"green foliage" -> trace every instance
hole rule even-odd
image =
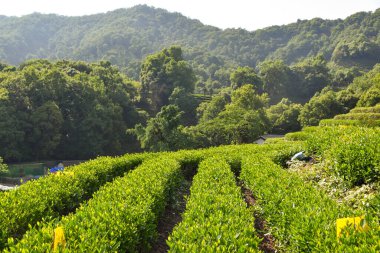
[[[69,252],[87,252],[95,249],[104,252],[142,252],[149,251],[157,236],[157,225],[172,191],[182,179],[181,170],[191,169],[186,165],[195,165],[201,163],[195,176],[182,222],[177,225],[167,242],[172,251],[213,251],[223,249],[227,251],[258,251],[259,240],[253,228],[254,217],[251,209],[247,209],[233,174],[240,174],[240,180],[254,193],[256,214],[265,220],[270,233],[275,237],[278,250],[289,252],[377,252],[379,248],[378,194],[370,201],[366,210],[365,219],[370,229],[366,232],[354,231],[354,227],[345,229],[340,237],[336,237],[336,219],[364,215],[361,211],[354,211],[334,200],[314,184],[306,182],[297,175],[286,170],[275,164],[283,164],[298,150],[316,151],[323,155],[331,170],[338,170],[340,165],[346,179],[354,176],[365,177],[378,182],[379,162],[379,129],[351,127],[307,127],[302,132],[308,137],[304,143],[284,140],[278,143],[259,145],[235,145],[169,153],[138,155],[131,155],[115,158],[101,158],[67,170],[63,173],[51,176],[28,183],[13,191],[20,193],[16,196],[24,199],[36,196],[45,207],[45,221],[30,226],[23,238],[18,242],[10,238],[5,252],[52,252],[53,232],[57,226],[64,228],[67,247],[58,251]],[[100,188],[87,203],[69,215],[51,215],[47,203],[58,201],[60,206],[70,205],[74,200],[65,197],[65,190],[70,191],[83,181],[87,181],[87,187],[81,190],[99,187],[98,181],[106,182],[132,168],[132,163],[139,164],[143,159],[143,164],[134,170]],[[31,205],[24,209],[18,207],[16,217],[37,209],[39,204],[28,200]],[[45,203],[46,194],[41,194],[52,189],[58,198],[49,198]],[[7,192],[0,194],[1,205],[6,197],[16,193]],[[54,188],[46,182],[50,180],[60,187]],[[1,218],[5,213],[5,206],[0,208]],[[5,221],[13,219],[13,216],[5,216]],[[80,182],[73,180],[81,174]],[[35,192],[27,185],[37,187]],[[2,225],[8,229],[11,225]],[[38,182],[43,186],[38,189]],[[28,191],[22,192],[24,186]],[[14,200],[7,204],[12,205]]]
[[[325,159],[329,166],[330,172],[335,174],[343,179],[346,184],[350,186],[359,185],[371,182],[378,180],[380,171],[380,158],[379,154],[380,144],[380,133],[378,127],[373,128],[350,126],[334,126],[330,127],[322,127],[316,128],[311,132],[307,132],[306,147],[308,152],[320,155]]]
[[[0,157],[0,176],[4,175],[8,173],[8,167],[7,165],[3,163],[3,159],[4,158]]]
[[[307,139],[308,135],[308,134],[302,131],[298,132],[294,132],[288,133],[285,135],[285,139],[291,141],[305,141]]]
[[[225,93],[221,93],[214,96],[213,96],[211,100],[206,102],[202,102],[197,109],[197,114],[199,119],[199,123],[206,122],[215,118],[216,118],[219,113],[222,112],[227,104],[230,103],[231,99],[230,95],[229,95]]]
[[[236,106],[246,110],[258,110],[268,106],[269,99],[267,95],[267,94],[258,95],[254,88],[255,87],[251,84],[246,84],[237,89],[234,90],[231,95],[231,106]]]
[[[272,100],[272,104],[278,102],[284,95],[289,93],[288,89],[291,90],[292,88],[292,71],[283,61],[277,60],[275,61],[265,61],[259,65],[260,74],[264,83],[264,90],[269,96]]]
[[[348,112],[351,109],[355,107],[359,99],[359,94],[356,94],[353,90],[349,89],[346,89],[339,91],[335,94],[337,95],[336,97],[338,101],[338,102],[342,104],[344,108],[344,112]]]
[[[380,113],[380,104],[372,107],[357,107],[351,110],[350,113]]]
[[[65,232],[66,246],[66,251],[85,252],[91,251],[95,249],[104,252],[126,251],[131,252],[147,251],[156,235],[157,221],[164,209],[170,193],[177,185],[180,179],[180,164],[173,156],[165,155],[152,159],[147,159],[137,168],[123,177],[117,179],[101,188],[88,203],[80,207],[75,214],[68,215],[57,223],[57,221],[46,224],[42,229],[31,229],[17,245],[11,247],[9,252],[19,252],[23,250],[42,251],[51,251],[52,233],[56,226],[62,226]]]
[[[35,152],[34,156],[37,160],[43,158],[47,158],[51,156],[59,143],[61,138],[61,130],[63,121],[63,117],[61,112],[57,104],[52,101],[48,101],[41,106],[36,109],[31,115],[31,121],[33,128],[33,133],[31,137],[31,143],[34,144],[32,147],[33,152]]]
[[[333,118],[335,119],[340,120],[354,120],[367,121],[376,120],[380,120],[380,113],[351,113],[351,112],[347,114],[343,114],[337,115]]]
[[[364,93],[362,95],[359,100],[357,105],[360,106],[373,106],[379,103],[380,103],[380,83],[379,81],[378,85],[372,87]],[[380,82],[380,77],[379,80]]]
[[[264,60],[281,59],[287,64],[295,63],[304,58],[323,54],[329,61],[332,55],[337,64],[350,65],[357,65],[361,68],[370,68],[372,64],[378,62],[379,34],[378,18],[379,10],[372,12],[355,14],[343,20],[324,20],[320,19],[302,20],[283,26],[275,26],[251,32],[241,29],[221,29],[204,25],[197,20],[191,20],[178,13],[170,13],[164,10],[145,6],[136,6],[127,10],[121,9],[101,14],[78,17],[68,17],[53,15],[33,14],[21,17],[3,17],[0,23],[0,58],[14,65],[31,58],[70,59],[92,61],[105,59],[123,68],[128,75],[137,79],[139,75],[140,63],[147,55],[177,44],[184,48],[185,58],[189,60],[201,82],[214,81],[220,86],[229,86],[229,72],[239,66],[253,67]],[[299,101],[289,97],[293,101]]]
[[[183,215],[183,219],[174,229],[167,242],[170,248],[168,252],[213,252],[217,251],[250,252],[257,252],[259,240],[255,235],[254,228],[254,218],[241,196],[241,191],[240,187],[236,186],[234,175],[226,161],[219,157],[214,157],[203,161],[199,166],[198,172],[194,178],[191,189],[191,194],[186,206],[186,210]]]
[[[238,67],[235,71],[231,73],[230,77],[231,85],[232,89],[236,89],[246,84],[250,84],[253,85],[256,92],[261,93],[263,89],[263,83],[261,79],[256,73],[254,69],[249,67]]]
[[[0,248],[2,249],[6,246],[8,237],[19,238],[28,230],[29,226],[33,226],[43,219],[50,220],[73,211],[84,201],[91,197],[91,195],[99,189],[99,187],[137,166],[146,155],[127,155],[122,157],[116,158],[103,157],[66,169],[63,173],[53,174],[36,180],[30,181],[14,190],[5,193],[0,195],[0,236]]]
[[[299,104],[293,104],[289,99],[283,98],[279,103],[268,108],[266,112],[271,123],[272,128],[271,129],[271,133],[278,133],[282,134],[286,133],[300,130],[301,126],[298,120],[302,106]]]
[[[300,79],[301,81],[300,87],[302,90],[301,94],[308,98],[312,97],[315,93],[320,91],[330,83],[331,78],[329,74],[329,70],[327,66],[327,62],[321,54],[317,56],[312,58],[308,58],[300,62],[293,66],[293,70]]]
[[[376,106],[374,107],[357,107],[353,109],[347,114],[336,115],[333,119],[325,119],[320,121],[319,126],[330,126],[347,125],[358,126],[375,127],[380,125],[380,106]]]
[[[171,104],[178,106],[179,110],[183,112],[183,116],[181,120],[182,125],[192,125],[196,124],[196,109],[199,104],[197,100],[191,93],[187,92],[184,88],[176,87],[169,98],[170,105]]]
[[[356,78],[353,81],[348,87],[349,90],[353,90],[355,94],[361,95],[372,87],[378,85],[380,81],[380,64],[376,64],[371,70],[363,75]]]
[[[149,119],[145,128],[140,124],[135,126],[135,130],[131,130],[128,132],[135,134],[140,142],[142,148],[148,149],[152,151],[160,151],[177,150],[183,147],[186,147],[186,135],[181,132],[180,123],[183,112],[179,110],[178,106],[174,105],[162,106],[160,113],[159,111],[155,118]]]
[[[357,67],[352,67],[348,68],[333,64],[329,64],[330,72],[330,74],[332,78],[332,86],[337,87],[345,87],[352,83],[354,79],[355,78],[363,74],[362,73]]]
[[[141,94],[142,101],[149,104],[154,112],[158,112],[162,106],[169,104],[169,98],[175,87],[182,87],[187,92],[191,92],[194,90],[195,80],[195,76],[191,67],[183,60],[181,48],[173,46],[167,49],[164,49],[160,52],[148,56],[143,63],[141,68],[140,77],[142,87]]]
[[[120,154],[133,149],[133,144],[125,135],[125,128],[133,126],[141,120],[133,104],[133,100],[136,93],[133,83],[120,73],[118,69],[106,62],[93,63],[75,62],[66,61],[50,62],[46,60],[34,60],[23,63],[16,71],[2,73],[0,80],[0,116],[3,120],[0,123],[0,137],[2,141],[0,148],[0,154],[7,161],[17,161],[41,159],[83,159],[105,154]]]
[[[343,105],[338,101],[336,93],[330,90],[325,90],[322,92],[317,94],[311,98],[309,102],[305,104],[300,113],[299,120],[302,126],[314,126],[318,125],[319,121],[323,119],[330,118],[338,114],[342,113],[345,109]]]
[[[357,128],[348,128],[340,129],[340,133],[330,142],[330,148],[326,150],[325,156],[331,165],[332,170],[339,176],[343,178],[350,186],[373,182],[379,180],[380,176],[380,132],[379,128]]]
[[[307,184],[295,175],[290,174],[274,163],[262,156],[253,156],[243,159],[242,164],[241,178],[249,189],[251,189],[258,203],[262,209],[262,214],[271,229],[271,234],[278,240],[284,251],[291,252],[326,252],[334,249],[337,245],[335,225],[335,220],[339,217],[349,214],[344,208],[340,207],[324,193],[315,189],[312,185]]]
[[[369,121],[365,120],[345,119],[337,120],[339,119],[324,119],[319,122],[319,126],[337,126],[341,125],[350,126],[356,126],[375,127],[380,127],[380,120],[371,120]]]
[[[201,105],[203,112],[202,118],[200,120],[199,124],[192,128],[186,129],[186,133],[190,135],[195,143],[194,146],[198,146],[203,147],[220,145],[225,144],[236,144],[253,142],[269,128],[269,121],[263,108],[267,106],[268,102],[268,98],[266,94],[258,95],[253,88],[253,85],[245,85],[233,91],[231,95],[231,103],[226,104],[226,96],[221,95],[207,103]],[[206,106],[212,106],[208,109]]]
[[[359,100],[357,106],[365,107],[374,106],[380,102],[380,65],[378,64],[373,67],[374,68],[362,76],[354,79],[353,83],[348,86],[348,90],[352,90],[357,96]]]
[[[369,68],[375,64],[379,62],[380,48],[378,44],[374,41],[370,40],[365,34],[361,34],[349,40],[343,40],[337,44],[333,52],[332,56],[332,60],[338,64],[351,66],[354,65],[360,65],[365,66]]]

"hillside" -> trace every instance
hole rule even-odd
[[[343,20],[325,20],[317,18],[310,20],[301,20],[292,24],[281,26],[275,26],[251,32],[243,29],[230,29],[222,30],[215,27],[203,25],[200,21],[190,19],[178,13],[171,13],[165,10],[140,5],[129,9],[119,9],[108,13],[77,17],[69,17],[54,15],[33,14],[21,17],[0,17],[0,60],[12,64],[18,64],[29,58],[70,59],[92,61],[103,59],[111,61],[111,63],[124,67],[128,75],[137,79],[141,60],[151,53],[174,44],[182,46],[185,50],[187,61],[191,59],[198,76],[213,79],[218,68],[239,65],[253,67],[265,59],[283,59],[288,65],[303,58],[321,54],[327,59],[344,66],[357,66],[363,69],[370,69],[380,58],[380,9],[372,13],[359,12]]]
[[[380,141],[379,128],[336,126],[332,127],[309,127],[300,132],[288,134],[282,139],[268,139],[264,145],[249,144],[224,146],[198,150],[185,150],[174,152],[131,154],[115,157],[100,157],[26,183],[12,191],[0,195],[0,248],[6,252],[56,252],[92,252],[94,248],[99,252],[380,252],[379,212],[380,208],[379,181]],[[300,150],[305,150],[305,156],[294,159],[289,159]]]

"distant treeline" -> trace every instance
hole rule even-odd
[[[310,20],[299,20],[295,23],[281,26],[274,26],[251,32],[241,29],[230,29],[222,30],[211,26],[207,26],[196,20],[191,20],[178,13],[172,13],[144,5],[140,5],[129,9],[120,9],[108,13],[78,17],[69,17],[54,15],[33,14],[21,17],[10,17],[0,16],[0,60],[12,64],[18,64],[32,58],[67,59],[90,61],[106,60],[120,67],[131,79],[138,80],[141,63],[146,56],[174,44],[183,47],[185,59],[189,61],[198,79],[196,87],[199,91],[204,87],[215,90],[228,85],[231,69],[241,66],[257,67],[262,61],[277,59],[282,60],[287,64],[294,64],[307,57],[321,55],[328,61],[338,66],[351,67],[367,70],[371,69],[375,63],[379,62],[380,52],[380,8],[372,13],[360,12],[350,16],[343,20],[325,20],[318,18]]]
[[[320,55],[309,58],[290,66],[279,60],[268,60],[259,65],[258,71],[249,67],[239,67],[232,69],[227,86],[211,93],[195,94],[197,78],[191,65],[184,59],[181,47],[173,46],[148,56],[142,63],[139,82],[130,79],[108,61],[97,62],[32,60],[23,63],[17,67],[0,63],[0,155],[6,162],[48,159],[86,159],[102,155],[116,155],[143,149],[157,151],[204,147],[235,143],[247,143],[252,142],[265,132],[282,133],[299,130],[302,126],[317,125],[321,119],[328,118],[347,112],[356,106],[372,106],[380,102],[380,65],[376,65],[372,70],[366,73],[350,68],[340,68],[338,72]]]

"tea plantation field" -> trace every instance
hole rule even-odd
[[[29,182],[14,190],[0,193],[0,248],[6,252],[225,252],[380,252],[380,196],[379,192],[380,166],[380,131],[378,127],[332,125],[307,128],[300,132],[289,134],[283,139],[274,139],[261,146],[253,144],[224,146],[200,150],[187,150],[175,152],[129,154],[119,157],[101,157],[67,169],[62,173],[54,174]],[[302,150],[311,157],[313,161],[301,162],[305,168],[312,170],[316,165],[322,172],[319,181],[339,178],[339,189],[351,190],[371,186],[370,195],[360,207],[354,206],[331,194],[332,188],[324,188],[314,182],[288,170],[287,163],[293,155]],[[171,205],[176,202],[173,196],[185,181],[188,173],[195,175],[190,180],[190,188],[181,217],[162,242],[158,240],[163,219]],[[337,231],[337,219],[359,217],[354,225],[343,222]],[[164,247],[153,247],[159,243],[163,243]]]

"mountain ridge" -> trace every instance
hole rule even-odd
[[[319,18],[308,20],[302,20],[286,25],[279,25],[251,31],[240,28],[233,28],[221,29],[213,26],[207,25],[196,19],[191,19],[177,12],[172,12],[159,8],[150,7],[146,5],[138,5],[131,8],[114,10],[104,13],[71,17],[54,14],[43,14],[35,13],[20,17],[10,17],[0,18],[0,60],[15,65],[32,58],[67,59],[90,61],[107,60],[121,67],[134,78],[138,78],[138,67],[142,59],[152,53],[174,44],[181,46],[185,49],[185,57],[194,63],[199,72],[205,69],[204,77],[213,77],[216,68],[236,66],[247,66],[256,67],[260,62],[270,59],[281,59],[289,65],[305,58],[321,54],[328,60],[332,59],[340,65],[354,65],[359,61],[345,60],[356,54],[366,56],[370,55],[366,50],[380,52],[380,8],[373,12],[358,12],[344,19],[326,20]],[[364,63],[357,64],[359,68],[369,69],[380,60],[376,58]],[[339,46],[355,51],[333,55]],[[349,46],[356,40],[358,45]],[[340,63],[338,57],[344,58]],[[202,72],[197,74],[202,77]]]

